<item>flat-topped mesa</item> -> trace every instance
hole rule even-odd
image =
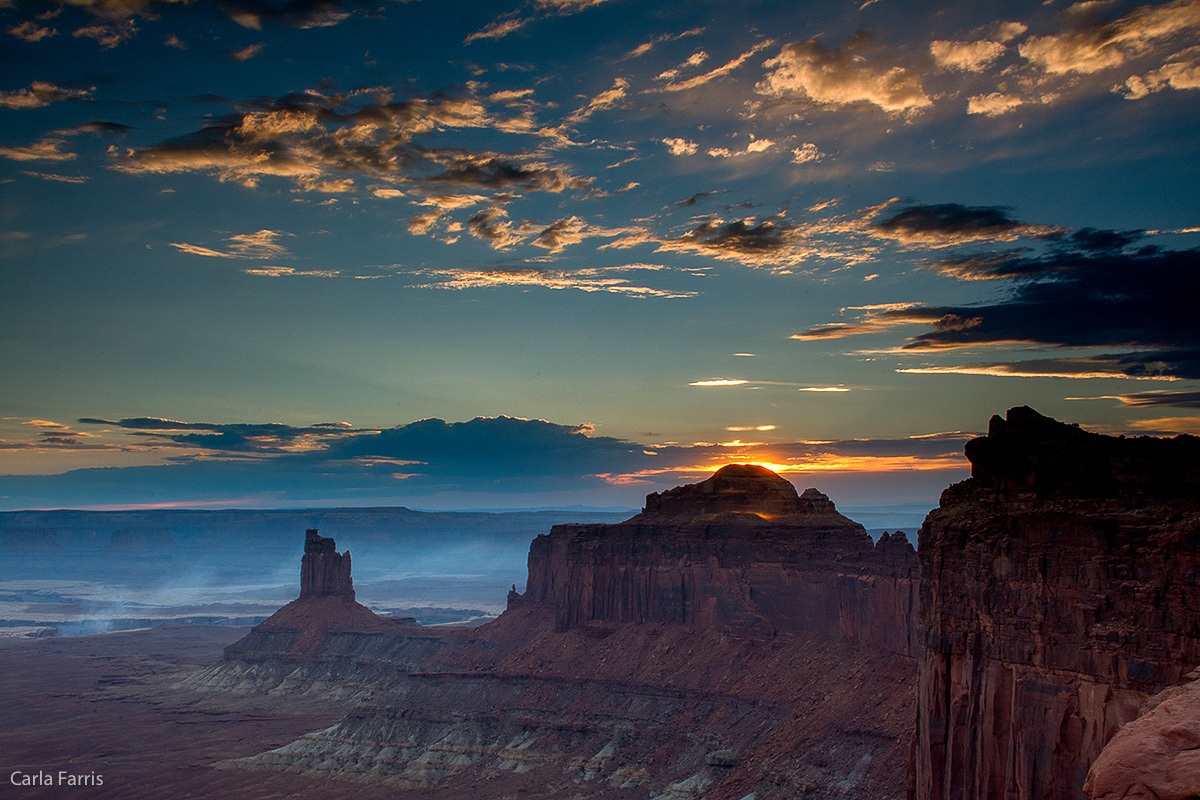
[[[703,482],[648,495],[643,512],[617,525],[560,525],[531,543],[526,593],[510,592],[509,605],[532,604],[551,608],[560,631],[588,624],[670,623],[748,636],[803,635],[870,645],[910,656],[915,650],[916,593],[919,570],[915,551],[899,533],[876,547],[864,527],[838,513],[829,498],[814,488],[798,494],[790,482],[766,468],[746,463],[725,466]]]
[[[305,549],[301,567],[301,597],[341,596],[353,600],[355,596],[351,575],[351,558],[349,550],[341,554],[337,553],[334,538],[320,536],[317,529],[307,529],[306,534]]]

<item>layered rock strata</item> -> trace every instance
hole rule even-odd
[[[623,623],[662,622],[753,636],[813,634],[825,640],[876,646],[904,655],[916,655],[915,627],[919,565],[914,551],[903,532],[884,536],[877,545],[860,525],[838,513],[829,498],[812,487],[799,496],[788,481],[758,465],[730,465],[703,482],[648,496],[644,512],[618,525],[560,525],[531,543],[527,592],[510,596],[510,602],[528,602],[552,608],[557,626],[563,630],[592,622]]]
[[[912,620],[918,576],[915,552],[901,533],[878,543],[815,489],[798,496],[791,484],[763,468],[744,466],[722,470],[710,481],[648,497],[645,512],[618,526],[558,526],[531,547],[528,591],[510,594],[510,607],[497,621],[473,630],[392,626],[392,630],[325,630],[304,648],[266,623],[226,652],[226,660],[198,675],[192,685],[231,696],[309,696],[313,691],[345,700],[348,713],[336,725],[229,767],[299,770],[391,784],[399,797],[560,798],[707,800],[870,797],[897,798],[903,795],[915,676]]]
[[[1124,439],[1092,434],[1019,407],[991,420],[988,435],[966,445],[973,477],[947,489],[921,530],[920,676],[912,794],[921,800],[1081,800],[1086,773],[1104,746],[1150,694],[1176,683],[1200,660],[1200,440],[1193,437]]]

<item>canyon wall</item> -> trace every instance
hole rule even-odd
[[[1177,682],[1200,662],[1200,440],[1193,437],[1124,439],[1089,433],[1020,407],[992,419],[987,436],[967,444],[973,477],[946,490],[920,532],[921,589],[918,708],[911,795],[921,800],[1082,800],[1085,776],[1106,743],[1123,724],[1135,718],[1146,697]]]

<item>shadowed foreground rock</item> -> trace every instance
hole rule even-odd
[[[1087,770],[1119,728],[1134,719],[1147,696],[1179,682],[1200,660],[1200,441],[1194,437],[1124,439],[1089,433],[1020,407],[990,421],[989,434],[966,445],[973,477],[947,489],[921,530],[920,673],[913,795],[920,800],[1082,800]]]
[[[1189,674],[1190,682],[1161,692],[1145,702],[1141,716],[1123,728],[1106,746],[1088,774],[1085,789],[1089,800],[1192,800],[1200,796],[1200,667]]]
[[[226,651],[226,660],[193,676],[188,686],[232,698],[340,698],[348,711],[338,723],[274,750],[225,765],[233,769],[278,769],[391,785],[399,798],[596,798],[600,800],[767,800],[902,797],[913,710],[915,594],[919,577],[916,554],[901,533],[878,543],[814,489],[799,496],[789,482],[760,467],[737,464],[702,483],[650,496],[644,513],[618,525],[559,525],[531,546],[528,591],[510,594],[509,608],[498,620],[476,629],[427,628],[356,616],[297,628],[299,611],[316,603],[354,603],[343,597],[300,598]]]

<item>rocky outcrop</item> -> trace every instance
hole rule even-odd
[[[1161,800],[1193,800],[1200,795],[1200,667],[1188,675],[1190,682],[1161,692],[1147,700],[1139,717],[1124,727],[1107,745],[1090,770],[1084,788],[1089,800],[1131,800],[1138,798]]]
[[[1022,406],[992,419],[987,436],[967,444],[973,477],[946,490],[921,530],[920,674],[912,794],[921,800],[1081,800],[1087,771],[1120,726],[1134,719],[1147,696],[1175,683],[1200,659],[1200,439],[1183,436],[1170,440],[1110,438],[1054,421]]]
[[[353,600],[355,596],[351,576],[351,559],[349,551],[341,554],[337,553],[335,539],[320,536],[317,529],[307,529],[306,534],[305,549],[301,569],[301,598],[330,596],[343,597]]]
[[[671,623],[747,636],[816,635],[824,639],[881,647],[905,655],[915,655],[915,626],[919,564],[905,534],[887,535],[876,545],[862,526],[839,514],[828,497],[811,487],[800,496],[788,481],[758,465],[729,465],[703,482],[648,496],[644,512],[618,525],[558,525],[530,545],[528,590],[522,595],[510,595],[510,603],[532,603],[552,608],[559,630],[591,623]]]

